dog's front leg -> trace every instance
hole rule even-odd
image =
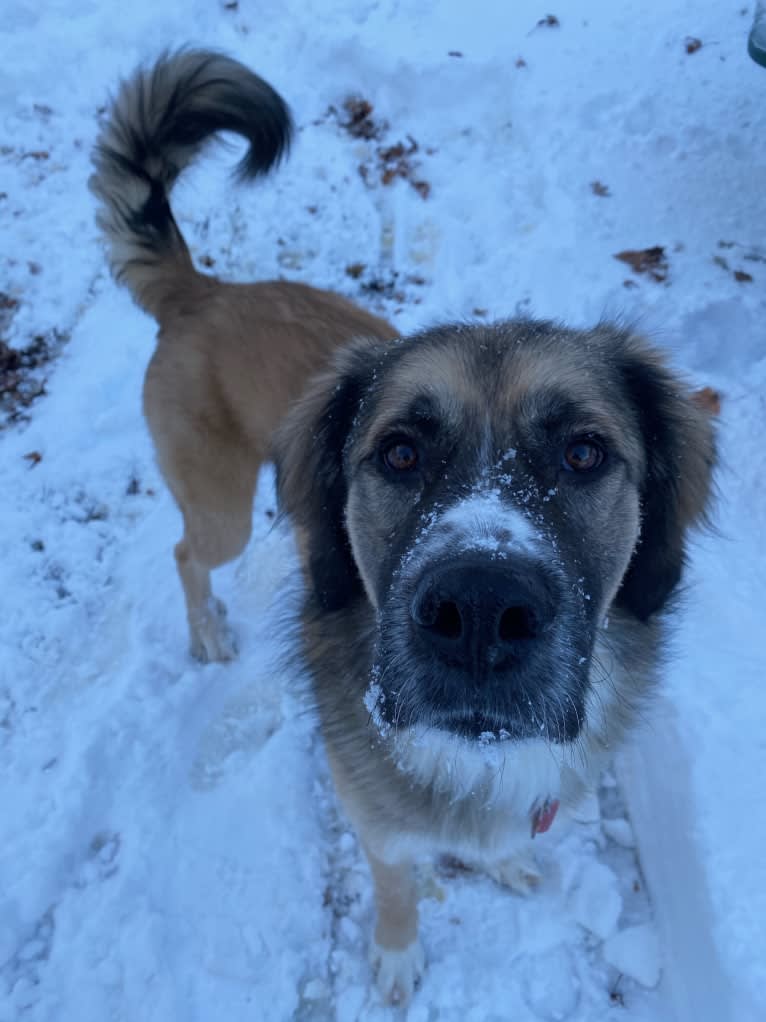
[[[423,971],[425,962],[424,952],[418,938],[418,919],[417,892],[413,865],[409,860],[389,866],[366,849],[374,883],[377,914],[377,920],[370,958],[373,968],[377,970],[377,983],[383,997],[393,1003],[404,1004],[408,1002]]]

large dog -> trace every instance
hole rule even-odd
[[[307,588],[301,619],[303,642],[335,783],[365,847],[375,882],[378,918],[373,949],[382,993],[395,1000],[408,998],[423,966],[411,864],[421,852],[447,851],[490,865],[511,887],[524,885],[529,859],[523,843],[552,824],[559,803],[576,803],[652,688],[662,642],[664,613],[681,578],[687,530],[706,515],[715,450],[709,416],[654,349],[625,329],[604,324],[583,332],[544,322],[516,320],[489,326],[447,325],[392,344],[358,341],[341,352],[278,430],[276,444],[279,500],[294,522]]]
[[[228,660],[236,652],[222,603],[211,596],[210,571],[240,554],[251,534],[253,497],[260,465],[267,456],[272,432],[291,402],[338,344],[360,335],[391,339],[394,328],[335,294],[284,281],[243,284],[226,283],[197,271],[168,204],[168,194],[177,178],[215,133],[236,132],[249,141],[249,149],[238,170],[244,180],[267,172],[289,148],[292,121],[284,101],[266,82],[232,59],[206,51],[184,50],[162,57],[153,67],[140,70],[121,86],[96,144],[91,189],[100,201],[98,220],[107,240],[112,273],[127,285],[138,304],[159,322],[157,347],[147,371],[142,402],[164,476],[183,514],[184,533],[174,552],[186,599],[192,654],[202,660]]]

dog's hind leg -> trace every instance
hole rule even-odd
[[[225,477],[219,468],[208,477],[204,499],[194,500],[188,490],[179,501],[184,519],[184,536],[175,548],[176,561],[185,596],[190,636],[191,655],[203,662],[232,660],[236,655],[237,649],[234,636],[227,622],[225,604],[213,596],[210,575],[212,570],[232,560],[241,554],[250,538],[252,527],[252,508],[259,464],[250,457],[238,464],[229,457]],[[209,507],[212,497],[215,501],[215,508]]]
[[[197,558],[188,540],[185,536],[175,547],[175,557],[185,596],[190,636],[190,652],[193,657],[203,662],[232,660],[236,655],[237,649],[233,634],[225,619],[226,609],[223,602],[213,597],[210,576],[210,568]]]
[[[423,950],[418,938],[418,919],[417,896],[413,865],[409,862],[392,865],[384,863],[367,850],[367,855],[374,881],[377,915],[377,921],[373,943],[370,953],[371,964],[377,972],[377,983],[383,997],[390,1002],[404,1004],[409,1001],[424,968],[425,959]]]

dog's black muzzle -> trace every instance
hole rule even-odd
[[[404,719],[421,719],[463,735],[479,737],[489,732],[518,738],[543,736],[555,741],[572,740],[579,732],[590,654],[590,630],[572,598],[570,584],[547,563],[529,554],[506,550],[500,553],[476,551],[428,561],[410,581],[405,603],[392,603],[384,614],[382,665],[390,655],[399,660],[405,647],[410,651],[411,683],[404,691],[396,685],[396,674],[391,674],[389,707],[401,706]]]
[[[504,560],[464,556],[429,568],[420,577],[410,604],[410,615],[416,642],[445,665],[463,673],[467,687],[484,685],[500,672],[512,671],[526,662],[549,638],[557,610],[555,579],[548,576],[540,564],[517,556]]]

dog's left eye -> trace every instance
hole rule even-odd
[[[405,473],[413,470],[418,465],[418,453],[416,447],[406,439],[398,439],[385,445],[382,451],[383,460],[387,467],[396,473]]]
[[[562,466],[566,471],[579,473],[592,471],[597,468],[603,463],[605,456],[604,449],[590,437],[580,437],[569,443],[565,449],[562,459]]]

